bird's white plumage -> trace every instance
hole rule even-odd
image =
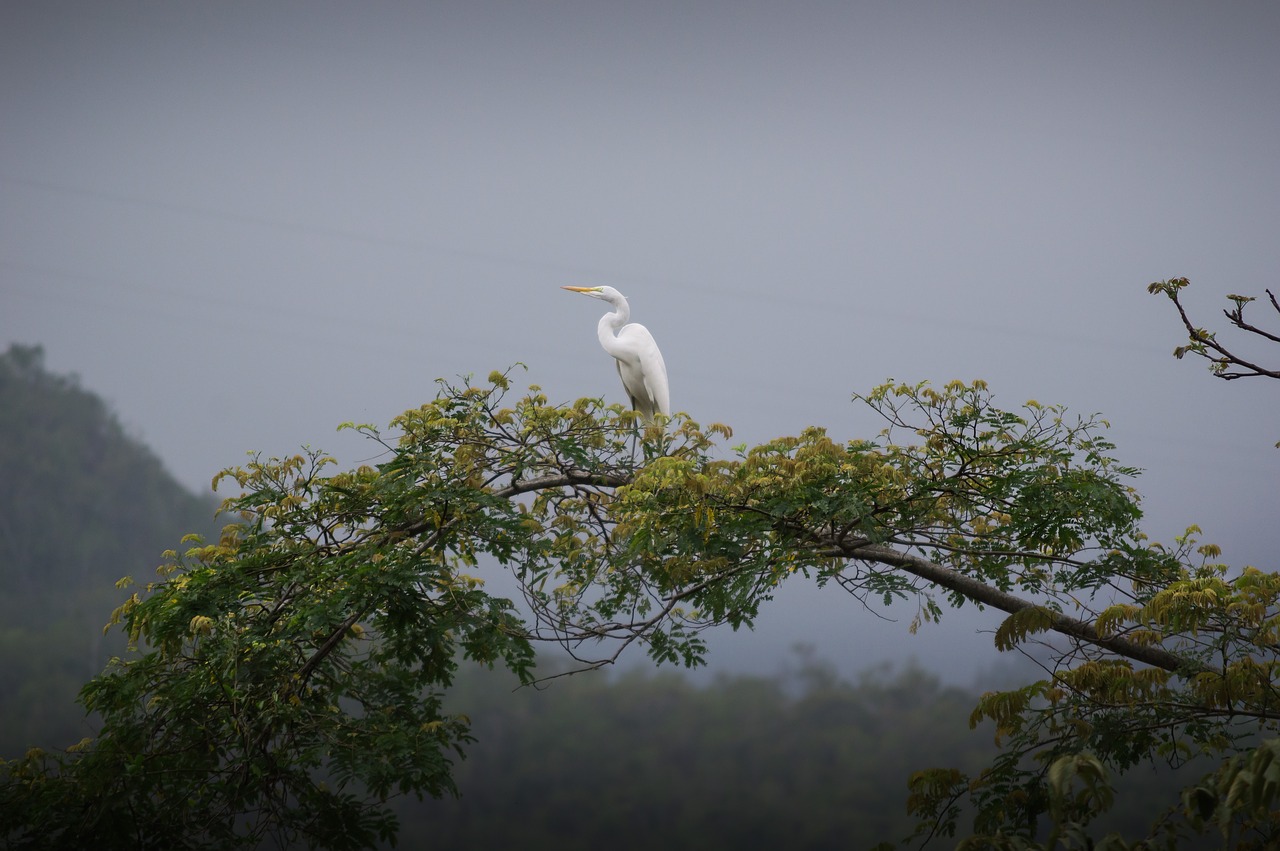
[[[605,286],[585,288],[567,286],[562,288],[606,301],[614,307],[613,311],[604,315],[598,323],[598,337],[603,348],[615,359],[619,375],[633,407],[649,423],[657,412],[667,416],[671,413],[666,369],[662,356],[652,335],[643,325],[628,322],[630,311],[626,298],[614,288]]]

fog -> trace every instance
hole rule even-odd
[[[1034,399],[1108,417],[1121,460],[1141,467],[1149,534],[1164,540],[1197,522],[1233,563],[1275,568],[1280,393],[1259,379],[1227,383],[1169,355],[1182,338],[1171,304],[1144,291],[1154,279],[1189,276],[1188,306],[1203,324],[1219,328],[1226,293],[1259,294],[1280,284],[1280,6],[1270,3],[598,3],[38,2],[0,5],[0,343],[42,343],[50,369],[75,372],[194,490],[250,451],[289,455],[305,443],[359,464],[374,450],[336,425],[347,420],[381,423],[435,395],[434,379],[528,364],[522,376],[559,402],[592,395],[623,401],[616,374],[593,333],[602,305],[561,291],[560,284],[617,286],[659,341],[670,373],[673,406],[701,422],[727,422],[748,443],[821,424],[839,439],[873,436],[880,424],[849,396],[887,380],[985,379],[1006,408]],[[881,621],[849,599],[797,585],[765,610],[755,633],[715,637],[711,668],[774,671],[795,641],[809,641],[846,671],[911,655],[960,679],[991,666],[993,615],[953,618],[909,636],[910,610]]]

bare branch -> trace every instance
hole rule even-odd
[[[1180,290],[1190,285],[1186,277],[1152,283],[1147,290],[1152,293],[1162,292],[1172,301],[1188,334],[1189,344],[1175,349],[1175,356],[1180,358],[1188,352],[1211,361],[1211,373],[1225,380],[1232,380],[1245,377],[1268,377],[1280,380],[1280,369],[1270,369],[1244,358],[1217,341],[1215,334],[1193,324],[1180,300]],[[1235,304],[1234,309],[1224,309],[1223,313],[1232,325],[1246,332],[1274,342],[1280,342],[1280,336],[1257,327],[1244,320],[1244,309],[1253,298],[1241,296],[1228,296]],[[1280,313],[1280,303],[1268,288],[1267,293],[1273,307]],[[1239,368],[1234,370],[1228,369],[1233,366]]]

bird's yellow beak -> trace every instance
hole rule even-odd
[[[600,287],[585,287],[563,286],[560,288],[567,290],[580,293],[590,293],[599,291]]]

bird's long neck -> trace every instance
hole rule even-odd
[[[598,324],[598,338],[603,348],[610,354],[614,354],[617,346],[617,333],[629,321],[629,304],[623,303],[614,305],[614,311],[602,316]]]

